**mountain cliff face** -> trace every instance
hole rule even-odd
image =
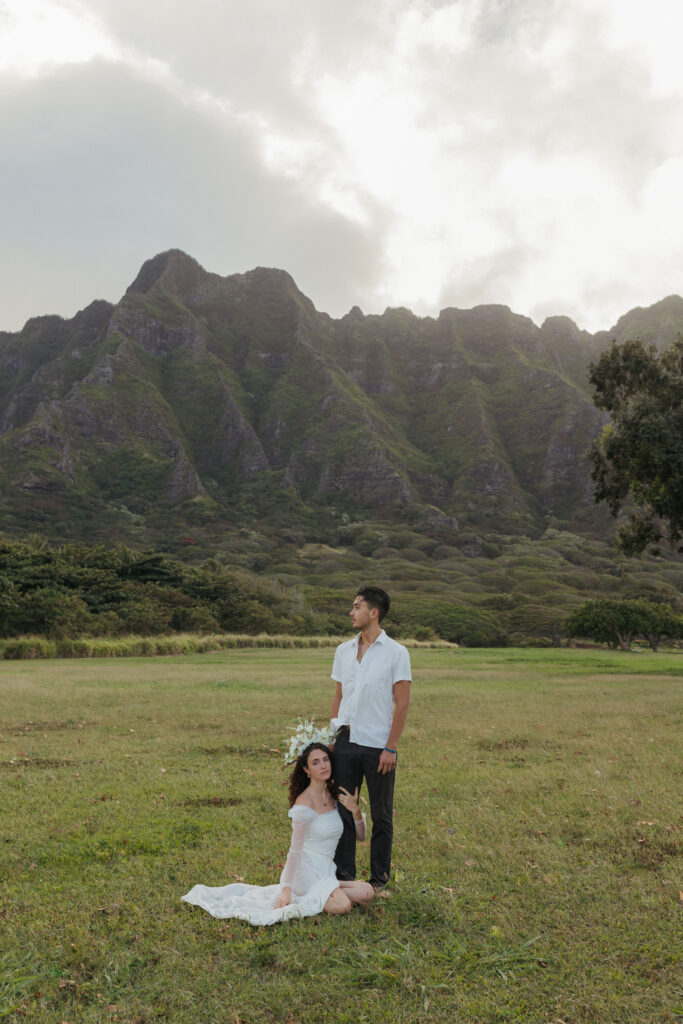
[[[317,311],[286,272],[261,268],[224,278],[207,272],[183,252],[169,251],[148,261],[117,306],[97,301],[69,321],[50,316],[30,320],[19,334],[0,334],[0,525],[12,531],[60,522],[63,535],[82,533],[89,520],[95,533],[125,517],[142,517],[163,532],[164,514],[183,508],[189,522],[203,516],[236,524],[257,516],[282,515],[294,522],[326,507],[412,517],[454,531],[468,524],[516,533],[532,530],[549,516],[566,522],[593,516],[585,451],[604,420],[592,404],[586,381],[587,366],[613,335],[591,337],[563,316],[549,319],[541,327],[501,306],[444,310],[437,319],[416,317],[406,309],[390,309],[380,316],[364,316],[357,307],[339,321]],[[659,337],[683,329],[683,300],[671,298],[648,311],[634,311],[617,324],[619,336],[634,323]]]

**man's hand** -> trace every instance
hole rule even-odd
[[[274,908],[279,908],[287,906],[291,903],[291,888],[288,886],[283,886],[281,891],[274,903]]]
[[[378,766],[378,774],[386,774],[395,770],[397,758],[397,755],[386,750],[383,750],[380,755]]]

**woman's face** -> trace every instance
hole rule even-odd
[[[307,769],[310,780],[329,780],[332,768],[330,758],[327,752],[319,749],[314,749],[309,754],[307,760]]]

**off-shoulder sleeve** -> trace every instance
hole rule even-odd
[[[289,816],[292,820],[292,838],[289,853],[280,880],[280,884],[291,888],[297,876],[306,835],[315,816],[315,812],[311,809],[300,805],[294,805],[289,812]]]

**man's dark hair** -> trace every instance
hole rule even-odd
[[[388,594],[381,588],[372,586],[363,586],[357,592],[357,596],[360,596],[370,608],[374,608],[378,610],[378,621],[380,624],[388,612],[390,607],[390,599]]]

